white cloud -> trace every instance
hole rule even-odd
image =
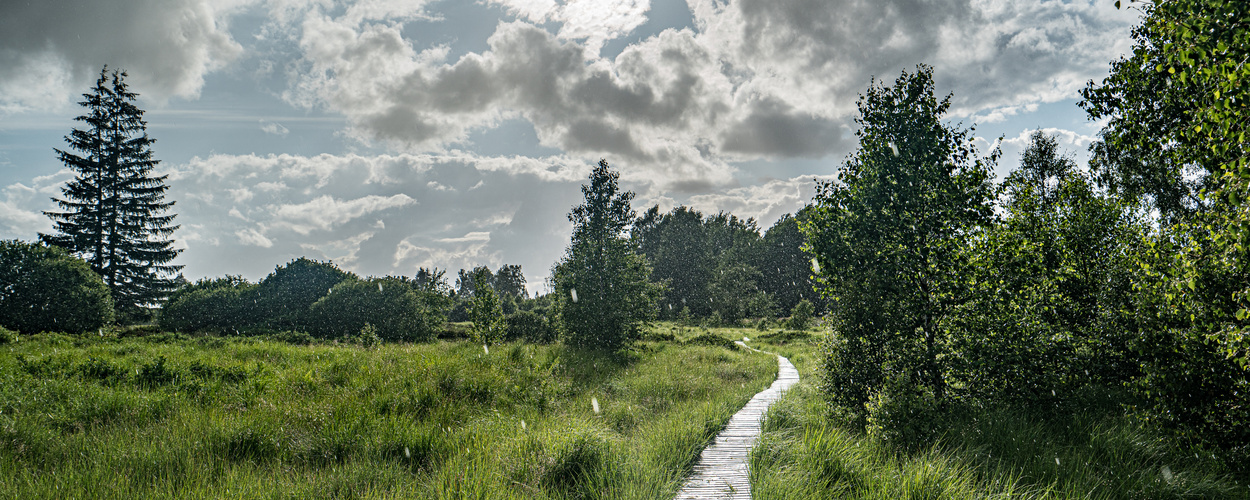
[[[246,228],[235,232],[239,243],[246,245],[257,246],[263,248],[271,248],[274,242],[268,238],[260,231],[254,228]]]
[[[650,0],[564,0],[559,3],[548,0],[490,0],[494,3],[500,4],[517,17],[538,24],[552,22],[561,24],[557,36],[562,39],[582,41],[585,47],[585,54],[588,59],[598,57],[605,42],[627,35],[646,22],[650,4]]]
[[[267,134],[281,136],[285,136],[289,134],[289,129],[279,123],[260,120],[261,130]]]
[[[275,217],[275,227],[285,227],[305,236],[314,230],[328,230],[362,216],[391,208],[415,204],[416,200],[404,194],[396,194],[388,197],[370,195],[350,200],[337,199],[329,195],[323,195],[307,202],[298,204],[285,204],[268,207]]]
[[[496,0],[520,21],[500,23],[489,39],[489,50],[467,53],[452,62],[448,46],[414,47],[399,22],[358,22],[313,11],[302,20],[300,36],[304,70],[285,95],[290,102],[340,112],[349,120],[348,136],[400,150],[451,154],[449,147],[463,147],[471,133],[519,117],[531,122],[542,145],[561,149],[580,163],[606,156],[630,175],[667,187],[690,186],[719,189],[731,186],[737,171],[733,163],[752,159],[818,158],[845,153],[853,148],[855,101],[874,75],[889,84],[900,71],[924,62],[934,65],[940,92],[954,91],[952,114],[989,122],[1037,109],[1038,104],[1073,98],[1086,81],[1106,74],[1107,62],[1128,49],[1127,30],[1137,17],[1096,0],[1025,3],[983,0],[945,0],[917,4],[900,2],[777,0],[691,0],[695,29],[667,30],[630,45],[613,59],[598,57],[598,44],[634,30],[645,21],[650,2],[548,1]]]
[[[227,29],[228,18],[251,0],[145,0],[115,3],[86,0],[45,0],[36,2],[6,2],[0,20],[0,112],[30,109],[58,109],[69,105],[98,75],[103,65],[128,71],[131,88],[147,97],[162,101],[171,97],[198,97],[206,74],[223,67],[242,53],[242,46],[232,38]]]

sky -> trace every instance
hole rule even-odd
[[[855,146],[856,99],[873,81],[889,83],[921,63],[932,66],[939,94],[952,94],[948,122],[974,128],[982,154],[1000,146],[999,176],[1013,169],[1032,130],[1056,134],[1062,147],[1083,164],[1100,127],[1077,106],[1081,87],[1107,77],[1109,63],[1131,51],[1129,32],[1141,14],[1105,0],[371,0],[5,0],[0,3],[0,238],[31,240],[53,228],[44,212],[73,174],[55,157],[83,110],[77,103],[105,67],[123,69],[145,115],[180,228],[174,235],[187,279],[237,274],[254,281],[298,256],[328,261],[361,275],[413,275],[419,267],[456,269],[519,263],[534,293],[567,247],[572,228],[565,215],[582,199],[579,188],[600,158],[621,173],[621,187],[636,192],[635,210],[679,205],[755,218],[762,230],[811,201],[817,180],[831,180]]]

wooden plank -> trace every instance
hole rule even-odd
[[[797,369],[784,357],[778,355],[779,368],[777,380],[769,388],[758,393],[738,412],[732,417],[726,427],[702,453],[694,465],[692,472],[677,495],[677,500],[699,500],[714,499],[747,500],[751,498],[748,461],[749,454],[761,431],[761,421],[769,406],[800,379]],[[756,352],[764,352],[752,348],[738,340],[738,345]]]

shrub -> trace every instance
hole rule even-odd
[[[261,320],[257,315],[257,285],[249,283],[240,276],[227,276],[221,278],[200,280],[193,284],[184,287],[173,294],[163,308],[159,320],[160,325],[164,330],[192,332],[208,330],[220,333],[246,330]]]
[[[60,248],[12,240],[0,241],[0,325],[25,333],[37,333],[43,331],[56,331],[79,333],[97,329],[114,320],[113,300],[107,287],[99,276],[91,270],[86,262],[70,255]]]
[[[167,366],[165,357],[161,356],[153,363],[144,363],[139,369],[136,376],[136,381],[142,386],[151,388],[172,383],[176,381],[180,378],[180,374],[177,370]]]
[[[725,323],[720,311],[713,311],[712,314],[705,319],[704,324],[709,327],[717,327],[721,326]]]
[[[313,341],[313,337],[306,332],[298,331],[288,331],[274,332],[268,336],[275,341],[282,342],[294,345],[310,345]]]
[[[266,322],[275,327],[301,329],[308,326],[309,321],[308,314],[312,305],[329,293],[331,289],[340,283],[357,276],[340,270],[330,262],[320,262],[301,257],[283,266],[279,266],[260,283],[257,290],[257,304]],[[363,321],[349,331],[356,331],[363,325]]]
[[[867,434],[890,446],[907,451],[914,451],[928,444],[938,436],[944,419],[941,406],[931,388],[924,384],[916,384],[908,371],[890,377],[882,389],[872,396],[866,406],[867,412]]]
[[[441,316],[437,309],[429,308],[407,280],[391,277],[363,279],[347,279],[334,286],[330,293],[313,304],[309,312],[309,333],[325,338],[343,337],[356,334],[368,323],[372,325],[381,339],[391,341],[426,341],[434,338]]]
[[[504,313],[499,298],[494,289],[489,286],[479,286],[470,302],[469,315],[473,325],[471,332],[474,341],[485,344],[496,344],[503,340],[507,329]],[[482,274],[478,274],[477,279],[481,278]]]
[[[521,340],[531,343],[540,343],[544,344],[554,342],[557,337],[557,332],[545,317],[531,311],[520,311],[507,317],[507,339],[512,340]]]
[[[16,343],[19,341],[19,336],[18,332],[0,326],[0,345]]]
[[[371,349],[379,345],[382,341],[378,334],[377,329],[373,324],[367,322],[352,340],[352,342],[366,349]]]
[[[718,335],[710,333],[703,333],[686,341],[685,344],[690,345],[701,345],[719,347],[735,350],[738,348],[734,342]]]
[[[814,314],[814,307],[811,302],[806,299],[802,299],[793,307],[787,326],[789,329],[801,331],[805,330],[809,328]]]

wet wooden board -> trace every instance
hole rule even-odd
[[[726,427],[716,438],[712,444],[703,450],[692,471],[676,498],[680,500],[693,500],[716,499],[749,500],[751,496],[748,469],[748,455],[761,431],[761,421],[769,406],[780,398],[782,394],[799,380],[797,369],[785,357],[777,356],[779,364],[778,378],[769,388],[756,394],[741,410],[732,417]],[[739,346],[759,352],[742,342],[738,341]]]

